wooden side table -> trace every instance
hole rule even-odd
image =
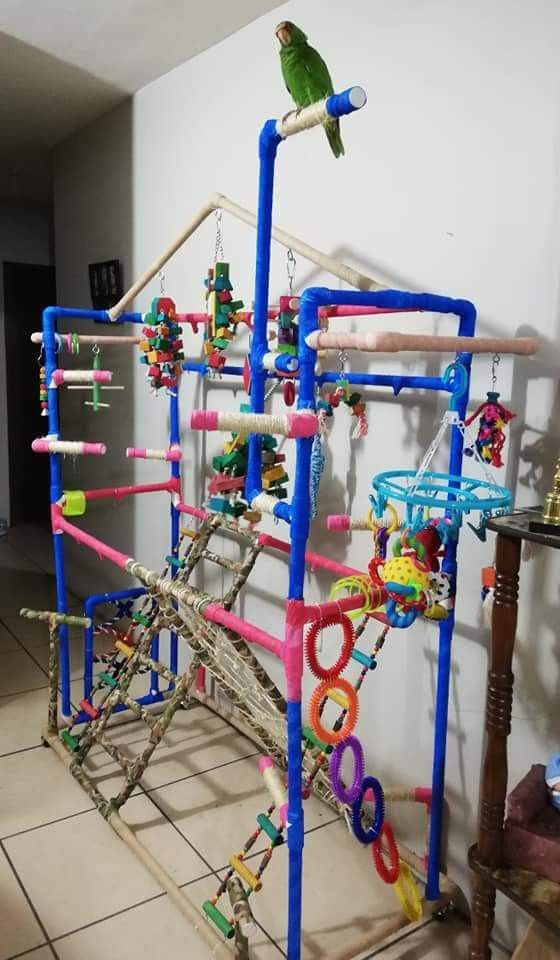
[[[540,510],[535,509],[516,513],[489,521],[488,528],[496,532],[496,579],[492,623],[491,656],[487,680],[486,741],[480,795],[478,843],[469,850],[469,863],[474,875],[470,960],[491,960],[489,940],[493,925],[496,890],[501,892],[550,929],[560,935],[560,885],[540,878],[530,871],[504,867],[502,860],[503,834],[508,771],[507,754],[507,740],[510,734],[513,685],[512,663],[517,621],[518,579],[522,541],[527,540],[560,549],[560,537],[529,531],[529,521],[539,516]]]

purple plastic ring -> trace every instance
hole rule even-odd
[[[329,765],[329,771],[333,793],[340,802],[347,804],[352,804],[360,794],[365,771],[365,763],[362,745],[357,737],[351,735],[336,745],[331,754]],[[340,771],[344,753],[347,748],[351,749],[354,759],[354,773],[351,787],[345,788],[340,778]]]

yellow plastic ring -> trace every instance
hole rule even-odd
[[[370,580],[365,576],[356,576],[345,577],[335,582],[332,586],[329,593],[329,600],[335,600],[342,591],[348,591],[350,596],[355,592],[360,592],[364,597],[364,606],[356,610],[347,611],[346,615],[352,620],[357,619],[370,611],[371,603]]]
[[[410,922],[419,921],[423,916],[423,909],[422,902],[415,879],[407,863],[401,859],[400,866],[399,876],[393,888],[405,915]]]
[[[398,530],[400,526],[400,519],[396,509],[392,504],[387,503],[385,508],[389,514],[390,518],[390,523],[387,529],[388,534],[392,534]],[[385,525],[382,518],[376,518],[372,507],[370,509],[367,516],[367,523],[374,532]]]

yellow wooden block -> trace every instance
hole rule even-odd
[[[147,353],[147,357],[148,361],[150,364],[154,364],[158,362],[158,353],[156,350],[152,350]]]
[[[213,353],[214,348],[210,342],[205,340],[204,345],[204,353],[208,356]]]
[[[140,349],[144,352],[147,352],[150,348],[149,340],[145,339],[140,341],[138,345]]]
[[[232,855],[229,862],[230,865],[238,874],[251,888],[254,892],[258,892],[262,887],[262,883],[249,869],[239,857]]]
[[[120,640],[116,640],[115,645],[116,649],[129,659],[134,653],[134,648]]]
[[[335,689],[330,689],[327,693],[328,698],[339,706],[343,709],[348,710],[348,700],[346,696]]]

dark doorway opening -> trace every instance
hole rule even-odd
[[[43,308],[56,302],[55,267],[22,263],[3,262],[3,271],[6,354],[10,507],[10,525],[25,523],[49,523],[49,476],[47,456],[34,454],[31,449],[32,440],[48,432],[48,419],[41,416],[39,400],[39,367],[38,362],[39,346],[31,343],[31,333],[41,329],[41,316]]]

